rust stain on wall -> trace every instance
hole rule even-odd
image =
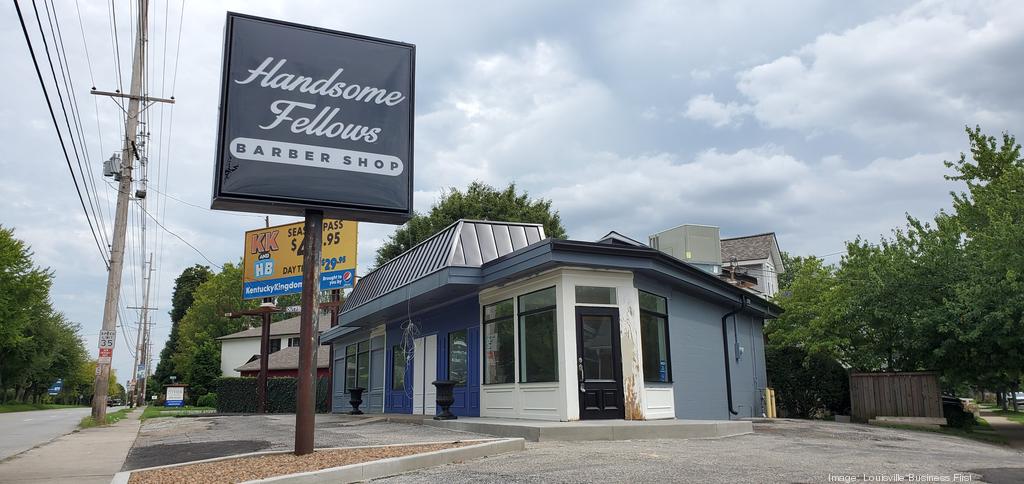
[[[622,326],[620,332],[624,333],[622,353],[630,363],[630,370],[624,380],[624,406],[625,420],[645,420],[645,414],[638,391],[637,376],[640,372],[640,364],[637,352],[637,346],[633,328],[634,315],[632,307],[625,307],[625,317],[621,320]]]

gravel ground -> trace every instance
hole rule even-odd
[[[387,483],[482,482],[523,483],[578,482],[720,482],[724,483],[777,482],[815,483],[829,481],[829,476],[852,475],[862,482],[866,476],[902,474],[930,475],[952,480],[956,474],[976,471],[975,475],[962,475],[963,482],[1024,483],[1024,453],[1007,448],[933,433],[824,422],[794,421],[777,421],[765,424],[755,424],[755,434],[716,440],[648,440],[644,441],[528,443],[526,451],[417,471],[380,480]]]
[[[269,455],[227,460],[184,466],[151,470],[132,474],[128,484],[187,484],[230,483],[261,479],[288,474],[313,471],[381,459],[435,451],[468,445],[463,443],[440,443],[422,445],[368,448],[345,450],[324,450],[301,456],[290,454]]]
[[[288,450],[294,447],[294,415],[271,415],[171,418],[158,418],[144,421],[136,441],[124,464],[122,471],[265,450]],[[483,435],[419,425],[373,421],[340,415],[316,415],[315,448],[381,445],[408,443],[440,442],[491,437]]]

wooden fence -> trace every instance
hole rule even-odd
[[[856,421],[864,422],[879,416],[943,417],[938,372],[893,372],[891,373],[850,373],[851,418]]]

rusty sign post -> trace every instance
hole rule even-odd
[[[300,315],[300,335],[297,390],[296,401],[295,455],[303,455],[313,453],[314,443],[316,353],[319,348],[319,315],[318,299],[321,258],[323,212],[318,210],[306,210],[304,238],[303,280],[301,296],[302,311]]]

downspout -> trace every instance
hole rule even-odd
[[[729,348],[727,321],[730,316],[734,316],[747,308],[748,300],[746,296],[741,296],[741,306],[723,315],[721,319],[722,332],[723,336],[723,349],[725,368],[726,391],[727,395],[728,408],[730,415],[739,415],[733,406],[733,400],[731,378],[731,364],[729,354]]]

